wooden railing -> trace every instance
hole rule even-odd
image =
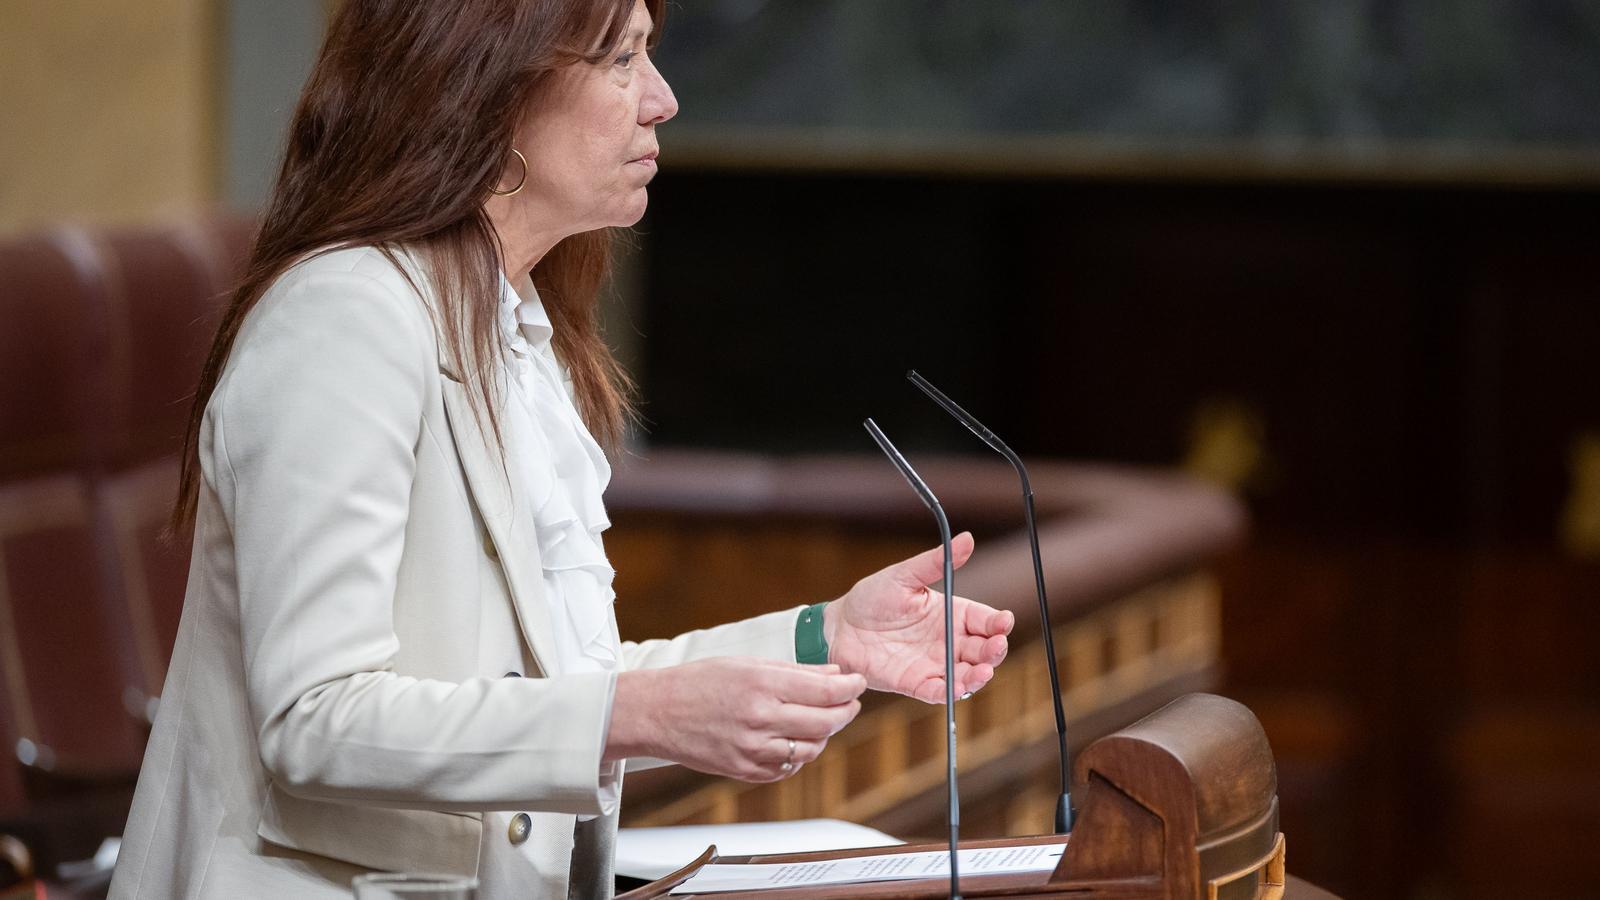
[[[863,822],[876,820],[913,798],[942,789],[945,777],[942,709],[903,698],[884,698],[832,740],[822,755],[789,780],[757,785],[716,778],[654,807],[626,810],[625,824],[636,826],[696,824],[825,816]],[[1190,684],[1215,670],[1219,655],[1220,605],[1216,583],[1206,574],[1194,574],[1158,583],[1054,628],[1071,736],[1074,727],[1176,683]],[[1037,634],[1014,649],[987,688],[957,706],[958,760],[963,771],[1001,764],[1054,735],[1053,714],[1045,668],[1045,643]],[[1035,833],[1054,805],[1055,785],[1047,780],[1013,796],[1011,821],[1016,833]],[[1160,703],[1152,695],[1139,709]]]

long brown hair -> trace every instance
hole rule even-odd
[[[481,206],[504,168],[515,130],[556,69],[579,62],[600,63],[621,42],[634,0],[454,0],[444,3],[409,0],[346,0],[333,22],[290,124],[284,161],[244,275],[224,315],[200,378],[187,426],[173,529],[180,532],[193,520],[199,491],[198,436],[205,411],[245,317],[276,278],[309,252],[375,245],[395,262],[398,248],[418,250],[429,262],[426,275],[439,305],[433,311],[441,342],[463,371],[477,412],[500,434],[495,409],[500,256],[494,230]],[[531,273],[554,328],[553,345],[572,375],[580,413],[601,444],[615,448],[631,413],[632,385],[599,334],[595,304],[610,263],[611,236],[608,230],[577,234],[556,244]],[[662,0],[645,0],[650,9],[658,35],[664,12]]]

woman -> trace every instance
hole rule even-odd
[[[942,600],[924,586],[939,576],[935,550],[868,577],[823,610],[797,607],[665,641],[621,644],[615,631],[600,496],[610,473],[599,442],[615,444],[626,416],[625,381],[595,330],[595,299],[606,264],[606,229],[638,221],[655,167],[656,127],[676,113],[676,101],[647,54],[661,16],[660,2],[571,0],[346,0],[293,119],[285,162],[246,277],[223,322],[195,401],[177,521],[195,523],[194,553],[183,621],[112,888],[113,897],[340,897],[363,870],[421,870],[477,874],[484,898],[606,895],[624,762],[657,758],[749,781],[781,779],[812,759],[857,712],[864,687],[942,698]],[[960,599],[958,693],[981,688],[1004,655],[1012,616]],[[972,550],[966,535],[957,540],[958,563]]]

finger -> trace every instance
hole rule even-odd
[[[955,601],[964,609],[960,619],[969,633],[986,636],[1009,634],[1015,625],[1015,615],[1009,610],[996,609],[987,605],[958,596]]]
[[[813,740],[825,740],[837,733],[850,723],[860,712],[861,704],[858,699],[837,706],[824,708],[793,704],[784,704],[780,706],[770,729],[780,735]]]
[[[963,698],[976,692],[993,680],[994,668],[986,664],[977,665],[957,666],[957,679],[956,694],[958,698]]]
[[[801,766],[818,758],[826,746],[827,740],[803,740],[797,739],[794,760],[794,766],[796,770]]]
[[[972,664],[988,664],[992,666],[998,665],[1008,653],[1008,642],[1006,637],[1002,635],[987,637],[971,635],[959,639],[957,649],[957,659]]]
[[[891,576],[898,584],[918,590],[943,579],[943,549],[942,545],[892,565],[889,570]],[[952,539],[952,567],[958,569],[971,557],[974,547],[972,533],[964,531]]]
[[[832,674],[816,671],[817,667],[799,667],[785,672],[776,687],[777,698],[785,703],[798,704],[814,707],[835,707],[859,697],[866,689],[866,678],[859,674]]]
[[[994,669],[991,665],[960,662],[956,664],[954,697],[960,699],[979,690],[993,679]],[[942,675],[928,677],[918,684],[911,694],[914,698],[930,704],[943,704],[946,698],[945,680]]]
[[[945,701],[945,681],[943,677],[930,677],[919,683],[910,695],[914,698],[928,704],[939,704]]]
[[[797,767],[815,759],[826,746],[826,739],[811,739],[798,736],[772,738],[764,742],[764,750],[757,761],[762,765],[781,769],[783,762],[790,761]],[[789,746],[791,740],[795,743],[791,757]]]
[[[816,759],[825,747],[826,741],[814,741],[795,738],[793,753],[791,757],[788,745],[788,739],[775,739],[773,743],[777,749],[775,754],[763,754],[762,760],[753,764],[750,773],[740,779],[752,782],[773,782],[793,776],[806,764]],[[789,768],[784,768],[784,762],[789,762]]]

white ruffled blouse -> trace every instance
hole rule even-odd
[[[503,277],[499,317],[509,378],[502,427],[508,430],[508,444],[521,449],[509,462],[531,497],[545,590],[558,658],[557,673],[618,672],[620,653],[611,622],[614,572],[605,555],[601,535],[610,525],[601,497],[612,475],[608,461],[577,412],[572,382],[551,347],[552,324],[530,279],[524,276],[516,287]],[[604,810],[613,811],[619,792],[617,764],[604,765],[599,774]]]
[[[500,319],[510,377],[504,425],[513,431],[511,444],[524,449],[511,464],[517,466],[532,500],[546,595],[549,600],[561,673],[615,671],[619,662],[610,624],[614,572],[605,555],[601,535],[610,526],[601,497],[611,475],[609,463],[577,412],[571,381],[551,346],[552,325],[532,284],[525,282],[520,293],[503,278]]]

